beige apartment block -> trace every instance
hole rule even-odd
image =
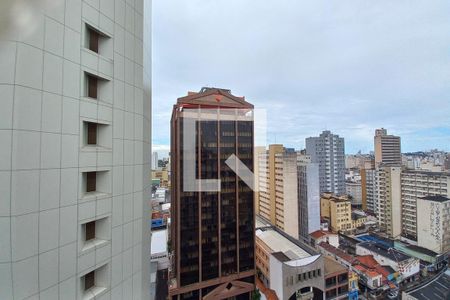
[[[346,196],[342,196],[338,197],[330,193],[323,193],[320,200],[321,208],[321,218],[324,218],[329,221],[330,230],[334,232],[343,231],[347,231],[353,229],[352,222],[352,215],[351,202]]]
[[[388,135],[386,129],[382,128],[380,129],[376,129],[374,138],[375,158],[375,165],[377,166],[381,164],[392,166],[399,166],[402,164],[401,151],[401,141],[400,137],[392,135]]]
[[[377,206],[376,210],[380,229],[386,232],[390,237],[395,238],[400,237],[401,233],[401,219],[402,214],[401,199],[401,167],[385,166],[383,165],[378,168],[376,173],[377,189]]]
[[[257,203],[257,210],[262,217],[268,220],[276,226],[292,236],[298,238],[299,233],[298,218],[297,179],[297,155],[295,151],[286,151],[283,145],[275,144],[270,146],[267,151],[259,153],[258,164],[259,193]]]

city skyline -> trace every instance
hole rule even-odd
[[[373,135],[376,128],[386,127],[390,133],[402,137],[402,152],[411,152],[436,148],[450,152],[446,138],[450,133],[450,127],[446,119],[450,112],[450,108],[444,100],[449,92],[446,82],[449,76],[449,59],[446,54],[446,32],[442,29],[450,25],[446,17],[450,7],[448,3],[442,2],[432,6],[398,2],[361,3],[352,1],[333,7],[323,2],[298,3],[287,1],[277,6],[273,0],[257,6],[236,1],[220,1],[199,5],[190,5],[173,1],[155,2],[154,33],[154,71],[159,75],[154,77],[154,146],[168,149],[169,118],[171,109],[171,100],[188,90],[196,90],[201,86],[229,87],[238,95],[245,95],[259,108],[268,109],[268,143],[283,143],[286,147],[304,148],[304,139],[328,129],[346,139],[346,153],[373,151]],[[213,40],[228,39],[225,47]]]
[[[0,141],[0,300],[54,299],[91,300],[333,300],[406,299],[411,300],[450,299],[450,106],[447,99],[450,94],[449,2],[420,3],[416,1],[236,0],[192,1],[112,0],[0,0]]]

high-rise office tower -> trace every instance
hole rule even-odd
[[[173,299],[222,299],[234,297],[238,299],[250,299],[251,292],[255,287],[254,236],[254,192],[231,167],[243,165],[249,170],[253,171],[253,120],[251,116],[253,105],[245,101],[243,97],[235,97],[229,90],[213,88],[202,88],[200,92],[179,98],[173,109],[171,127],[172,206],[170,246],[173,254],[170,276],[169,296]]]
[[[345,149],[344,140],[345,139],[333,134],[329,131],[323,131],[319,137],[312,137],[306,138],[306,154],[311,156],[312,163],[319,163],[320,193],[329,192],[339,195],[343,195],[346,191],[345,186]]]
[[[319,165],[316,163],[312,163],[309,156],[297,153],[297,166],[298,188],[297,194],[299,209],[299,237],[308,240],[309,238],[309,234],[320,229],[320,200],[319,169]]]
[[[401,166],[402,162],[401,151],[401,141],[400,137],[392,135],[388,135],[386,129],[382,128],[375,130],[374,142],[375,154],[375,165],[377,166],[383,164],[386,166]]]
[[[150,1],[108,1],[55,0],[51,1],[8,1],[2,6],[0,36],[0,142],[0,299],[149,299],[149,238],[150,152],[151,100],[150,96],[151,32],[150,28],[151,20]]]

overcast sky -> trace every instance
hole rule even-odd
[[[323,130],[327,129],[345,138],[346,153],[367,152],[373,150],[374,129],[381,127],[387,128],[388,132],[402,137],[403,152],[437,148],[450,152],[450,1],[357,0],[353,1],[245,0],[155,0],[153,5],[153,142],[155,150],[167,150],[169,143],[169,123],[172,106],[178,97],[184,96],[189,91],[198,91],[203,85],[230,89],[234,95],[243,96],[257,108],[267,109],[268,143],[282,143],[288,147],[303,148],[305,137],[316,136]]]

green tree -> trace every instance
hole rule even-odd
[[[252,300],[260,300],[261,298],[261,294],[259,290],[260,289],[255,289],[252,293]]]

